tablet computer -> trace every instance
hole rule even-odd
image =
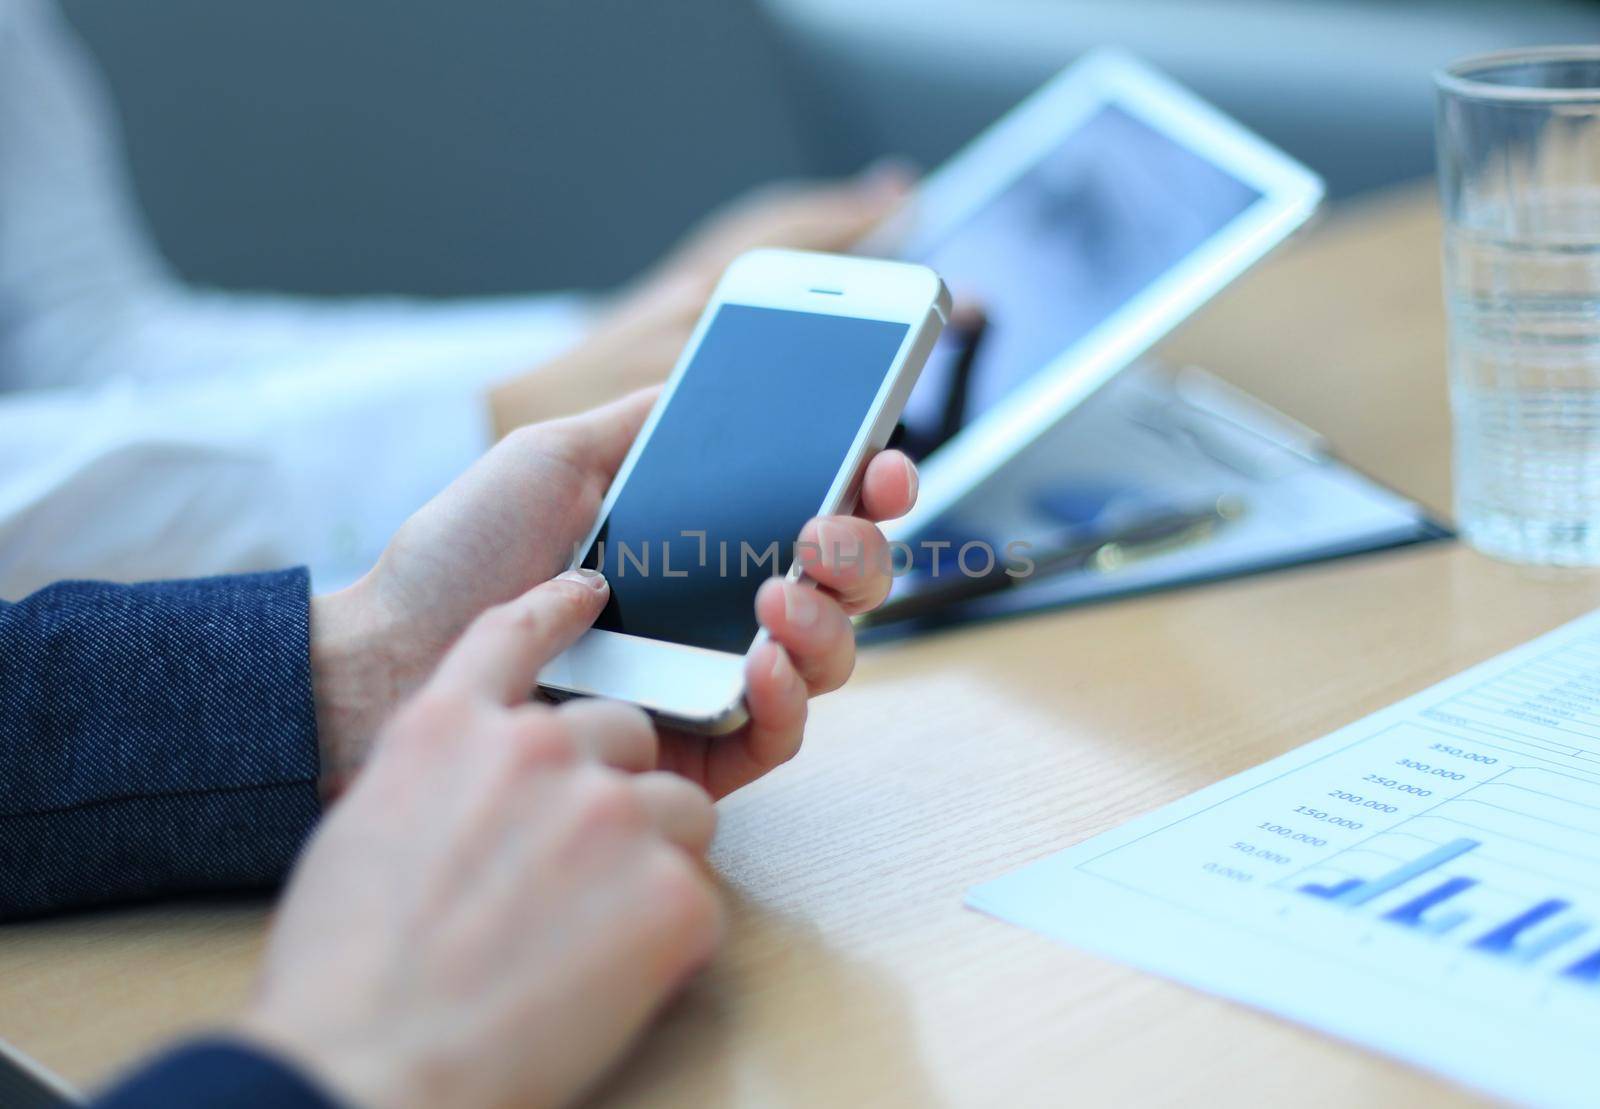
[[[983,310],[981,328],[948,328],[903,413],[904,445],[921,462],[922,488],[915,512],[889,527],[891,538],[909,539],[1023,449],[1308,219],[1324,195],[1319,177],[1157,72],[1121,52],[1104,50],[1086,55],[1019,105],[926,180],[902,217],[864,243],[863,250],[923,263],[940,273],[954,294]]]

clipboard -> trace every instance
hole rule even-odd
[[[989,478],[907,543],[914,553],[929,542],[945,553],[944,575],[967,572],[953,555],[974,542],[998,551],[1025,542],[1030,552],[1111,539],[1149,520],[1228,500],[1243,507],[1234,520],[1197,532],[1192,542],[1169,543],[1108,566],[1091,563],[1013,583],[1012,587],[899,620],[867,618],[859,632],[863,643],[917,635],[974,623],[1252,574],[1452,537],[1452,531],[1415,502],[1340,461],[1323,436],[1198,367],[1171,368],[1146,360],[1118,375],[1046,436]],[[890,602],[941,586],[932,568],[912,554],[915,570],[898,578]]]

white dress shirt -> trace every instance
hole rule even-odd
[[[178,281],[152,247],[132,206],[113,117],[89,59],[47,0],[0,0],[0,598],[15,598],[53,580],[75,577],[121,580],[189,576],[307,563],[322,589],[348,582],[369,567],[399,523],[480,454],[490,442],[487,386],[541,363],[580,335],[586,312],[574,294],[440,303],[400,300],[327,301],[194,290]]]

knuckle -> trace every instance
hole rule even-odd
[[[791,723],[773,736],[769,748],[768,770],[787,763],[797,756],[802,747],[809,708],[808,702],[802,701],[796,709]]]
[[[853,637],[846,640],[843,646],[839,648],[823,682],[821,692],[831,692],[844,686],[852,675],[856,664],[856,654]]]
[[[473,618],[457,641],[457,650],[469,640],[478,639],[498,631],[503,626],[506,614],[504,605],[497,605],[482,610]]]
[[[517,769],[524,772],[535,772],[552,767],[570,765],[577,758],[577,745],[570,729],[556,712],[542,707],[530,706],[523,710],[514,727],[514,741],[511,745]]]
[[[515,632],[523,632],[531,629],[535,623],[532,612],[524,605],[508,602],[488,608],[479,618],[479,623],[485,626]]]
[[[393,725],[394,732],[411,742],[426,743],[434,742],[459,732],[467,718],[469,707],[464,698],[452,690],[432,690],[417,694],[396,715]]]
[[[887,578],[891,569],[889,541],[877,527],[869,525],[865,531],[863,563],[875,577]]]
[[[643,735],[654,735],[654,726],[648,713],[642,708],[636,705],[619,701],[604,701],[605,709],[611,716],[617,729]]]
[[[703,871],[680,850],[662,845],[652,861],[649,895],[658,926],[682,942],[701,949],[709,948],[720,934],[722,925],[721,905]]]
[[[618,740],[630,743],[654,744],[655,730],[647,713],[639,707],[621,702],[597,699],[576,699],[565,704],[556,711],[579,738],[578,747],[583,748],[582,737],[588,737],[591,741]]]
[[[878,575],[870,583],[864,603],[867,611],[875,610],[886,602],[892,591],[894,583],[892,577],[885,575]]]
[[[642,831],[647,825],[648,817],[642,801],[627,779],[620,773],[603,767],[591,766],[578,775],[574,783],[574,791],[580,822],[586,832],[633,834]]]
[[[534,425],[524,425],[512,431],[502,439],[501,446],[512,452],[525,453],[539,447],[541,440],[550,433],[534,423]]]
[[[564,608],[576,612],[584,612],[588,610],[596,595],[594,590],[582,583],[560,579],[552,579],[549,588],[555,601]]]

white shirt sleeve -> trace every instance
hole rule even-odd
[[[376,365],[370,373],[329,375],[313,365],[298,373],[274,373],[239,387],[118,384],[89,390],[40,391],[0,398],[0,597],[15,598],[62,577],[125,580],[206,575],[308,563],[318,590],[345,585],[370,567],[397,526],[482,451],[487,413],[474,395],[401,367]],[[429,457],[430,467],[416,466],[418,454]]]
[[[492,383],[540,364],[575,340],[588,322],[585,302],[573,294],[449,303],[374,299],[338,301],[192,290],[177,281],[153,247],[133,210],[112,115],[88,57],[46,0],[0,0],[0,596],[69,576],[121,579],[229,572],[295,563],[308,563],[319,587],[332,587],[364,571],[398,524],[490,444],[486,391]]]

